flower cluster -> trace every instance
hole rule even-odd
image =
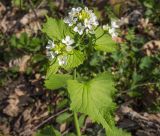
[[[94,11],[90,10],[86,7],[83,9],[80,7],[76,8],[72,8],[72,10],[70,11],[68,16],[64,18],[64,22],[68,24],[71,28],[72,27],[74,28],[72,29],[80,35],[82,35],[84,32],[93,34],[94,33],[94,29],[99,25],[97,18],[93,12]]]
[[[108,32],[112,37],[113,38],[117,37],[118,35],[117,29],[121,26],[118,25],[118,21],[113,21],[112,20],[111,25],[110,27],[107,23],[107,25],[103,25],[103,29],[107,31],[108,31]]]
[[[67,53],[73,50],[73,46],[70,45],[74,44],[74,40],[73,39],[72,40],[70,36],[66,36],[61,42],[55,42],[50,40],[48,41],[48,45],[46,47],[47,51],[47,55],[50,60],[53,60],[56,56],[59,64],[60,65],[65,65],[67,61]]]

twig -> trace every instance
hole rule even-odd
[[[38,22],[37,23],[38,19],[38,16],[34,8],[33,2],[30,0],[28,0],[32,10],[34,14],[37,21],[36,20],[37,24],[36,22],[38,28],[41,29],[41,28]]]
[[[44,3],[45,2],[47,1],[43,0],[42,0],[39,5],[37,5],[36,9],[42,8],[41,7]]]
[[[51,116],[42,122],[38,125],[32,129],[34,131],[41,127],[42,126],[50,120],[63,113],[69,110],[69,108],[67,108]]]
[[[65,9],[64,8],[64,0],[61,0],[60,9],[61,10]]]
[[[36,19],[38,19],[38,17],[34,8],[34,6],[31,0],[28,0],[31,7],[35,15]]]
[[[71,126],[70,128],[69,128],[65,131],[62,133],[62,136],[66,135],[72,128]]]

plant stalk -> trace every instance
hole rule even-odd
[[[79,125],[77,113],[74,111],[73,110],[74,120],[75,126],[76,128],[77,136],[81,136],[80,127]],[[73,78],[74,79],[76,79],[76,69],[74,69]]]

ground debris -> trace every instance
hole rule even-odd
[[[160,134],[160,115],[159,113],[155,114],[141,113],[139,113],[135,111],[127,106],[122,105],[119,109],[118,112],[119,118],[120,118],[118,122],[119,127],[127,129],[134,132],[136,136],[159,136]]]
[[[31,11],[25,14],[21,15],[20,14],[21,11],[15,7],[14,8],[8,9],[1,18],[1,15],[0,18],[0,29],[2,33],[9,34],[15,34],[18,38],[22,33],[26,32],[29,35],[31,35],[38,32],[41,28],[42,18],[46,17],[44,16],[49,12],[45,9],[35,9],[36,15],[36,17],[33,11]],[[3,9],[4,11],[4,8]]]
[[[41,79],[42,78],[34,79],[32,80],[36,80],[34,83],[26,81],[22,74],[19,80],[18,78],[17,81],[12,81],[12,83],[7,83],[6,88],[1,88],[4,90],[0,90],[1,93],[5,93],[5,97],[0,101],[0,134],[2,131],[2,134],[6,136],[7,134],[13,136],[30,136],[35,132],[34,128],[49,116],[48,106],[50,103],[54,104],[54,99],[48,94],[46,94],[50,92],[43,90],[42,84],[39,84]]]

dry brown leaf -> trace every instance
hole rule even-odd
[[[0,16],[1,14],[2,13],[6,11],[6,7],[4,6],[2,2],[0,2]]]
[[[32,12],[31,12],[27,14],[23,16],[23,17],[20,21],[21,24],[24,25],[28,24],[28,23],[33,21],[34,19],[35,21],[35,17],[36,18],[34,13]],[[41,17],[45,16],[48,12],[47,10],[43,9],[37,9],[39,10],[35,10],[37,17]]]
[[[31,56],[25,55],[24,55],[21,60],[21,64],[20,62],[19,67],[20,68],[19,71],[23,73],[23,71],[24,73],[27,67],[27,63]]]
[[[9,64],[9,68],[10,67],[18,66],[19,68],[19,72],[24,73],[26,71],[27,65],[28,62],[31,57],[32,56],[26,55],[25,54],[22,58],[18,58],[13,60],[10,60]]]
[[[6,34],[7,33],[11,34],[13,33],[17,35],[15,36],[19,36],[20,34],[25,32],[29,34],[30,35],[34,34],[32,33],[37,33],[38,30],[41,29],[41,22],[42,22],[41,18],[45,16],[48,12],[46,9],[35,9],[35,12],[31,11],[33,12],[26,13],[23,17],[19,16],[18,15],[19,9],[15,8],[9,9],[7,9],[2,17],[0,16],[0,29],[2,32]]]
[[[11,97],[8,101],[9,104],[3,109],[3,113],[4,113],[12,117],[16,117],[18,115],[19,111],[19,107],[16,105],[20,102],[19,101],[17,96],[11,96]]]
[[[5,124],[0,124],[0,136],[9,136],[10,128],[10,127]],[[2,135],[1,133],[2,130]]]
[[[8,98],[7,103],[8,101],[8,105],[3,109],[3,113],[4,113],[12,117],[16,117],[18,115],[19,111],[19,106],[18,108],[19,101],[19,97],[25,95],[23,91],[18,88],[15,88],[14,94],[11,94]]]
[[[62,123],[60,126],[60,132],[64,132],[65,131],[67,127],[67,123],[65,122],[66,123]]]
[[[139,31],[143,32],[147,34],[152,37],[157,37],[156,32],[156,28],[153,26],[152,22],[151,24],[148,18],[143,19],[145,18],[141,18],[139,22],[139,26],[138,24]]]
[[[154,40],[147,42],[142,48],[142,49],[147,56],[151,56],[157,54],[159,54],[160,52],[160,41],[158,40]]]
[[[40,30],[41,26],[39,22],[40,21],[32,21],[34,22],[30,22],[27,26],[26,24],[25,27],[17,31],[16,31],[15,35],[16,33],[16,37],[20,37],[22,33],[27,33],[29,37],[30,36],[34,33],[35,33],[39,32],[37,31]]]

